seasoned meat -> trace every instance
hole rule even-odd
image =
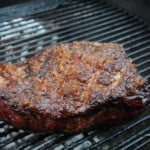
[[[133,118],[145,110],[146,104],[150,98],[150,94],[149,90],[145,88],[147,83],[147,81],[138,74],[136,66],[132,61],[131,58],[127,58],[125,51],[122,45],[109,43],[100,43],[94,42],[83,41],[79,42],[76,42],[49,47],[44,51],[25,62],[16,64],[0,64],[0,118],[15,126],[17,128],[21,128],[27,131],[34,132],[54,132],[59,131],[72,133],[82,131],[91,128],[91,127],[106,124],[117,124]]]

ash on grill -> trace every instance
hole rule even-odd
[[[40,13],[26,17],[22,17],[3,22],[0,23],[0,62],[9,62],[14,63],[23,61],[52,44],[63,42],[69,42],[75,40],[81,40],[85,39],[93,41],[104,42],[115,42],[123,44],[125,46],[128,56],[132,57],[138,67],[139,71],[145,78],[150,79],[150,55],[149,51],[150,47],[150,29],[149,25],[137,17],[119,8],[117,8],[103,1],[94,1],[78,0],[76,1],[72,1],[70,5],[66,5],[53,10],[50,9],[45,12]],[[132,122],[118,127],[103,130],[97,130],[89,132],[81,133],[75,135],[53,134],[49,134],[49,135],[41,133],[33,134],[28,134],[21,130],[18,131],[11,126],[0,120],[0,149],[5,150],[11,150],[15,149],[20,150],[24,149],[29,150],[34,149],[38,150],[53,149],[57,150],[64,149],[72,149],[76,150],[85,149],[99,149],[106,150],[111,149],[115,150],[124,149],[148,149],[150,146],[150,108],[144,114]]]

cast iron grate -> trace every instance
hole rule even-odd
[[[11,20],[0,23],[0,62],[6,62],[15,63],[23,61],[42,50],[46,47],[53,44],[64,42],[69,42],[75,40],[87,40],[103,42],[115,42],[123,44],[125,46],[128,56],[132,57],[139,69],[139,71],[145,78],[150,79],[150,38],[150,27],[144,21],[133,15],[119,8],[117,8],[103,1],[86,1],[82,0],[80,1],[74,1],[69,5],[57,8],[57,9],[26,17]],[[38,150],[53,149],[57,150],[66,149],[72,149],[76,150],[85,149],[97,149],[106,150],[111,149],[115,150],[124,149],[122,150],[131,149],[148,149],[150,146],[150,109],[148,109],[142,116],[125,125],[115,127],[108,129],[91,131],[74,135],[58,134],[47,134],[41,133],[33,134],[29,134],[21,130],[16,130],[11,126],[0,120],[0,149],[4,150],[15,149],[20,150],[24,149],[29,150],[33,149]]]

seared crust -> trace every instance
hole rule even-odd
[[[14,111],[7,102],[0,103],[0,113],[3,118],[9,123],[10,123],[19,129],[23,129],[28,132],[49,132],[47,133],[55,132],[59,132],[74,133],[83,131],[88,130],[91,128],[95,127],[99,128],[105,125],[111,126],[112,125],[118,125],[134,118],[138,116],[144,109],[145,108],[141,102],[142,101],[136,100],[137,106],[135,107],[130,106],[130,107],[124,103],[119,102],[117,105],[113,104],[114,103],[107,104],[101,107],[101,109],[97,110],[96,110],[92,113],[90,113],[85,116],[76,116],[63,119],[64,118],[54,119],[50,118],[49,116],[45,116],[41,114],[37,113],[35,114],[28,112],[24,115],[21,113]]]
[[[81,41],[82,42],[76,42],[49,47],[44,51],[25,62],[14,65],[15,64],[0,64],[0,109],[8,108],[6,109],[12,111],[20,118],[20,125],[14,121],[9,121],[11,117],[5,117],[4,112],[0,111],[0,117],[11,123],[15,126],[19,125],[19,128],[36,131],[56,131],[56,127],[59,130],[69,132],[69,130],[80,131],[96,124],[100,124],[104,122],[111,121],[111,113],[116,114],[122,112],[122,120],[129,119],[132,115],[134,116],[141,112],[144,108],[145,95],[140,91],[146,86],[146,80],[141,77],[138,73],[135,65],[130,58],[126,57],[123,46],[118,44]],[[31,127],[33,123],[32,121],[36,119],[36,125],[38,121],[42,123],[45,119],[50,120],[48,127]],[[73,126],[74,122],[79,122],[78,127],[68,128],[66,125],[64,128],[61,122],[69,123],[68,126]],[[110,107],[104,107],[106,105],[115,104],[115,107],[106,112]],[[95,121],[90,119],[86,123],[85,118],[95,118]],[[98,119],[98,117],[102,118],[107,114],[107,119]],[[146,98],[149,99],[149,94],[146,94]],[[106,110],[102,112],[102,107]],[[84,120],[82,124],[79,120]],[[128,110],[132,108],[132,112]],[[119,103],[121,103],[121,108],[119,104]],[[75,119],[69,119],[73,117]]]

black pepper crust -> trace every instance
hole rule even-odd
[[[52,46],[25,62],[17,64],[0,64],[0,117],[18,128],[22,128],[29,131],[43,131],[50,132],[54,131],[75,132],[81,131],[97,124],[110,123],[127,120],[140,114],[145,108],[145,101],[149,101],[149,90],[145,90],[145,88],[147,81],[139,75],[135,64],[133,63],[131,58],[127,58],[123,46],[119,44],[90,42],[86,41],[82,41],[80,42],[76,42]],[[16,120],[10,119],[16,117]],[[44,126],[42,122],[46,122]],[[79,126],[74,126],[74,123]]]

